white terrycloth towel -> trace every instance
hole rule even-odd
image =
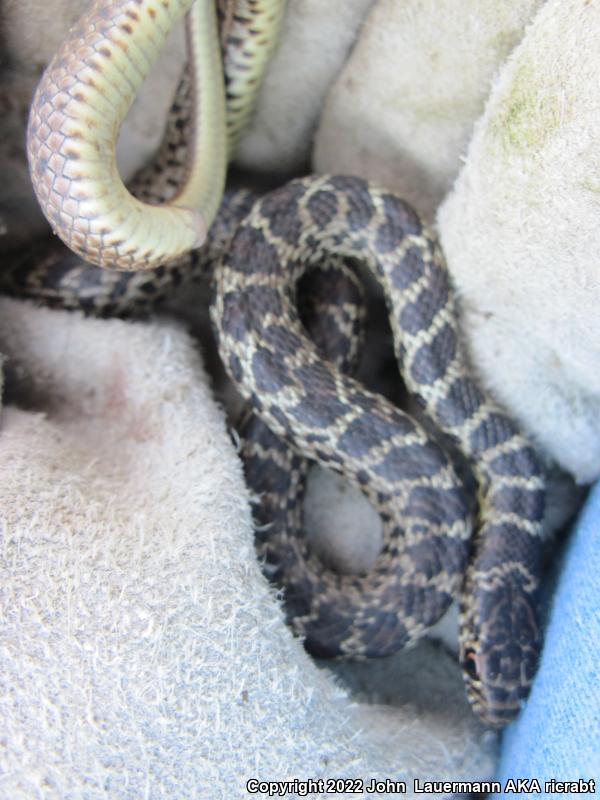
[[[244,797],[247,779],[279,780],[316,777],[375,777],[409,781],[414,777],[460,779],[489,777],[493,758],[465,701],[460,674],[453,659],[431,644],[383,664],[343,670],[347,682],[378,705],[352,703],[327,670],[318,669],[284,625],[280,608],[262,575],[254,551],[249,508],[240,463],[228,437],[223,414],[213,402],[200,359],[190,338],[173,322],[135,323],[90,320],[5,299],[0,301],[0,347],[6,355],[6,383],[0,433],[0,798],[166,798],[178,800]]]
[[[549,455],[581,481],[590,482],[600,477],[600,272],[598,256],[600,249],[599,202],[600,140],[596,134],[600,121],[600,98],[596,89],[600,60],[600,6],[585,0],[547,0],[499,77],[469,147],[467,161],[453,192],[439,213],[439,226],[450,269],[462,295],[463,325],[477,367],[495,393],[536,437]]]
[[[360,38],[328,96],[316,137],[313,162],[317,172],[341,172],[355,174],[377,181],[394,190],[410,202],[423,214],[431,218],[458,173],[475,121],[483,110],[492,79],[513,47],[519,43],[526,25],[543,0],[513,0],[508,4],[492,0],[438,0],[379,0],[367,18]]]
[[[336,670],[356,696],[338,688],[329,671],[318,670],[291,635],[255,561],[248,503],[240,467],[193,344],[175,323],[96,322],[4,300],[0,301],[0,350],[7,355],[7,390],[0,428],[0,798],[243,798],[245,780],[336,776],[405,780],[488,778],[494,759],[467,707],[457,664],[432,643],[384,663]],[[599,10],[584,0],[548,0],[529,31],[525,27],[542,3],[524,0],[501,9],[497,3],[466,3],[459,16],[450,0],[378,1],[348,67],[331,93],[317,140],[318,169],[358,173],[390,184],[431,215],[458,172],[474,121],[482,110],[491,80],[523,35],[525,40],[501,73],[461,178],[439,219],[453,274],[462,291],[465,333],[486,380],[552,454],[584,480],[598,475],[597,307],[597,219],[593,179],[598,161],[593,135],[600,115],[595,92]],[[324,4],[292,0],[284,39],[241,159],[276,171],[299,168],[324,95],[372,0],[344,3],[344,26],[312,30]],[[161,104],[165,107],[178,72],[179,54],[165,73]],[[312,492],[315,509],[332,501],[331,486]],[[46,57],[33,41],[52,27],[43,23],[26,43],[28,51]],[[69,20],[81,0],[55,1]],[[123,152],[126,163],[138,148],[134,137]],[[311,78],[300,86],[297,56]],[[137,133],[148,128],[140,101]],[[5,10],[18,15],[22,4],[10,0]],[[329,43],[309,57],[315,40]]]

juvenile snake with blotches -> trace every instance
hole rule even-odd
[[[315,653],[330,655],[380,655],[393,652],[416,638],[440,617],[461,588],[461,658],[472,704],[481,717],[492,724],[503,724],[516,714],[533,678],[539,643],[535,598],[539,582],[544,481],[533,447],[474,380],[458,331],[458,317],[448,272],[438,243],[413,210],[395,196],[356,177],[314,176],[292,182],[260,200],[239,226],[216,274],[216,297],[211,310],[223,362],[236,385],[271,431],[305,456],[341,474],[361,490],[381,514],[387,543],[368,576],[340,576],[316,564],[298,545],[298,519],[273,445],[250,446],[254,463],[253,489],[268,493],[270,484],[280,484],[279,497],[268,501],[278,543],[268,547],[281,563],[278,572],[292,606],[293,623]],[[380,396],[371,393],[324,358],[306,334],[296,311],[296,285],[307,270],[332,258],[357,259],[381,284],[389,310],[396,355],[408,391],[423,409],[429,421],[469,461],[477,481],[479,509],[472,542],[469,506],[446,451],[421,425]]]
[[[230,123],[229,144],[225,145],[223,84],[215,64],[216,31],[211,3],[195,3],[189,23],[209,39],[204,70],[213,70],[216,89],[200,113],[190,108],[185,81],[180,90],[159,160],[135,179],[132,196],[122,185],[113,162],[117,127],[141,79],[124,79],[118,67],[133,54],[143,61],[149,55],[135,37],[141,18],[153,20],[164,40],[168,24],[192,4],[147,0],[95,3],[51,64],[32,105],[28,141],[34,187],[53,227],[79,255],[122,271],[101,270],[75,259],[42,261],[30,254],[3,275],[4,288],[65,306],[107,315],[155,301],[191,269],[201,270],[218,260],[211,313],[222,359],[232,379],[268,428],[256,420],[248,422],[244,449],[249,485],[262,495],[256,514],[273,529],[261,548],[285,588],[291,622],[313,652],[329,655],[385,655],[405,645],[438,620],[453,598],[461,592],[461,657],[469,695],[477,713],[489,723],[502,725],[516,713],[529,688],[540,648],[535,605],[539,579],[544,483],[533,448],[475,382],[461,343],[451,283],[438,244],[413,210],[394,195],[354,177],[324,176],[297,180],[255,202],[247,192],[228,195],[212,227],[224,178],[226,151],[230,152],[241,125]],[[305,465],[282,443],[340,473],[361,489],[381,514],[387,544],[367,576],[339,576],[318,564],[302,544],[300,503]],[[418,423],[338,369],[354,346],[346,335],[355,325],[355,282],[340,259],[359,260],[382,286],[388,305],[397,357],[407,386],[443,439],[435,442]],[[296,285],[305,271],[326,262],[331,304],[324,303],[338,347],[321,342],[319,351],[307,336],[296,311]],[[467,498],[446,451],[448,445],[457,448],[471,465],[478,484],[479,512],[473,535]],[[118,96],[114,115],[106,116],[105,92]],[[205,246],[190,258],[182,255],[202,242],[209,229]],[[158,33],[147,48],[158,50]]]

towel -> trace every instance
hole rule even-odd
[[[600,14],[599,4],[573,0],[548,0],[501,72],[469,146],[466,164],[438,216],[440,233],[452,275],[461,293],[463,326],[475,364],[486,383],[534,437],[548,456],[582,482],[589,483],[600,476],[600,322],[597,311],[600,299],[598,204],[600,145],[593,133],[600,119],[600,99],[594,89],[599,60]]]
[[[285,627],[278,601],[263,578],[253,550],[251,518],[241,468],[197,349],[180,320],[187,317],[174,303],[165,316],[143,323],[86,320],[77,315],[36,309],[26,303],[0,300],[0,350],[6,354],[6,385],[0,425],[1,548],[0,715],[3,719],[0,797],[210,798],[245,796],[246,781],[338,776],[406,780],[412,797],[412,778],[485,779],[493,773],[496,740],[471,717],[453,650],[456,643],[455,621],[444,634],[451,647],[428,641],[385,662],[356,665],[315,665]],[[441,82],[453,74],[466,111],[439,127],[426,104],[391,130],[388,148],[371,122],[394,106],[383,93],[373,107],[361,101],[362,119],[351,117],[357,97],[346,94],[348,116],[341,118],[325,159],[328,108],[336,108],[335,92],[349,89],[345,78],[333,84],[312,160],[320,169],[359,173],[391,184],[431,216],[460,169],[463,153],[494,76],[522,37],[524,48],[537,27],[525,28],[540,3],[513,3],[497,28],[492,3],[470,7],[460,25],[442,3],[410,3],[401,6],[378,0],[362,33],[361,21],[372,5],[364,0],[341,4],[342,25],[320,28],[331,12],[306,0],[291,0],[283,38],[240,163],[274,174],[300,169],[310,155],[310,133],[318,122],[320,105],[358,34],[357,55],[366,41],[370,54],[354,74],[359,95],[372,69],[382,90],[395,91],[392,78],[404,79],[404,48],[384,49],[385,32],[397,24],[407,45],[435,32],[442,68],[434,74]],[[363,499],[342,482],[314,472],[305,505],[313,541],[347,569],[362,568],[378,549],[379,523]],[[121,140],[122,166],[129,175],[152,148],[183,58],[175,44],[163,70],[159,65],[156,90],[138,98]],[[14,56],[15,71],[0,89],[16,102],[10,131],[17,146],[0,149],[26,185],[22,140],[24,113],[33,76]],[[439,221],[464,305],[463,326],[477,365],[494,391],[495,383],[473,347],[478,318],[468,306],[468,282],[460,276],[460,246],[469,254],[470,238],[452,247],[452,230],[460,231],[460,216],[449,213]],[[34,216],[4,200],[14,188],[8,181],[0,198],[0,212],[10,235],[25,243]],[[552,496],[564,521],[574,499],[569,490]],[[483,203],[466,180],[458,183],[455,197]],[[576,394],[572,402],[573,425],[589,413]],[[29,41],[52,35],[52,12]],[[208,356],[211,340],[200,323],[197,339]],[[337,538],[343,520],[350,543],[343,551]],[[529,154],[520,167],[535,174],[536,155]],[[518,361],[524,386],[532,361]],[[575,34],[580,14],[576,7],[569,18]],[[425,155],[407,147],[422,139]],[[514,399],[506,391],[501,398],[515,411]],[[17,14],[20,4],[8,0],[6,10]],[[526,415],[519,414],[524,426],[537,433]],[[328,43],[312,53],[312,39]],[[182,303],[198,309],[192,293]],[[297,87],[300,64],[307,81]],[[417,79],[424,63],[414,61]],[[472,170],[471,151],[463,173]],[[67,0],[56,7],[73,11]]]
[[[79,314],[38,309],[24,302],[2,299],[0,303],[0,347],[6,355],[6,384],[0,431],[0,686],[0,796],[14,800],[37,798],[226,798],[246,796],[246,781],[345,777],[406,780],[411,797],[413,777],[484,778],[493,770],[495,739],[484,737],[468,706],[455,658],[431,643],[380,664],[337,667],[317,666],[285,625],[279,601],[262,574],[254,551],[251,515],[240,463],[195,345],[178,322],[165,318],[146,323],[83,319]]]
[[[515,0],[509,3],[498,3],[493,0],[462,0],[459,9],[453,0],[379,0],[368,17],[359,40],[327,97],[316,136],[313,163],[317,172],[347,172],[380,182],[406,199],[430,220],[459,172],[475,121],[483,110],[493,77],[522,36],[527,24],[543,0]]]

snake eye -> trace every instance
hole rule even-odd
[[[471,680],[475,681],[479,681],[479,674],[477,666],[477,661],[475,651],[472,649],[470,649],[465,651],[463,662],[463,666],[467,674]]]

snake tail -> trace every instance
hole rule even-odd
[[[55,233],[78,255],[95,265],[131,271],[164,265],[202,244],[219,204],[224,184],[226,161],[224,87],[214,3],[207,0],[167,0],[159,3],[154,0],[96,0],[73,28],[47,68],[32,100],[27,133],[27,145],[31,176],[38,200]],[[191,69],[195,81],[201,83],[200,100],[194,116],[194,135],[184,182],[170,202],[158,207],[138,201],[125,187],[117,171],[115,149],[119,128],[140,86],[160,52],[173,25],[186,12]]]
[[[234,5],[230,0],[219,0],[218,7],[220,9],[227,112],[226,118],[228,159],[231,159],[242,134],[249,123],[255,106],[266,68],[277,46],[286,8],[286,0],[244,0]]]
[[[217,217],[211,226],[204,246],[168,264],[149,270],[131,272],[100,268],[84,261],[57,239],[49,243],[44,240],[11,257],[0,272],[0,291],[15,297],[28,298],[51,308],[80,311],[89,316],[106,318],[115,317],[140,317],[153,313],[158,305],[174,293],[177,288],[192,281],[204,280],[211,276],[218,262],[227,248],[237,226],[250,210],[258,195],[251,191],[231,187],[225,191]],[[153,199],[161,196],[171,187],[160,179],[153,185],[146,183],[147,174],[145,168],[140,174],[140,180],[133,179],[131,190]]]

